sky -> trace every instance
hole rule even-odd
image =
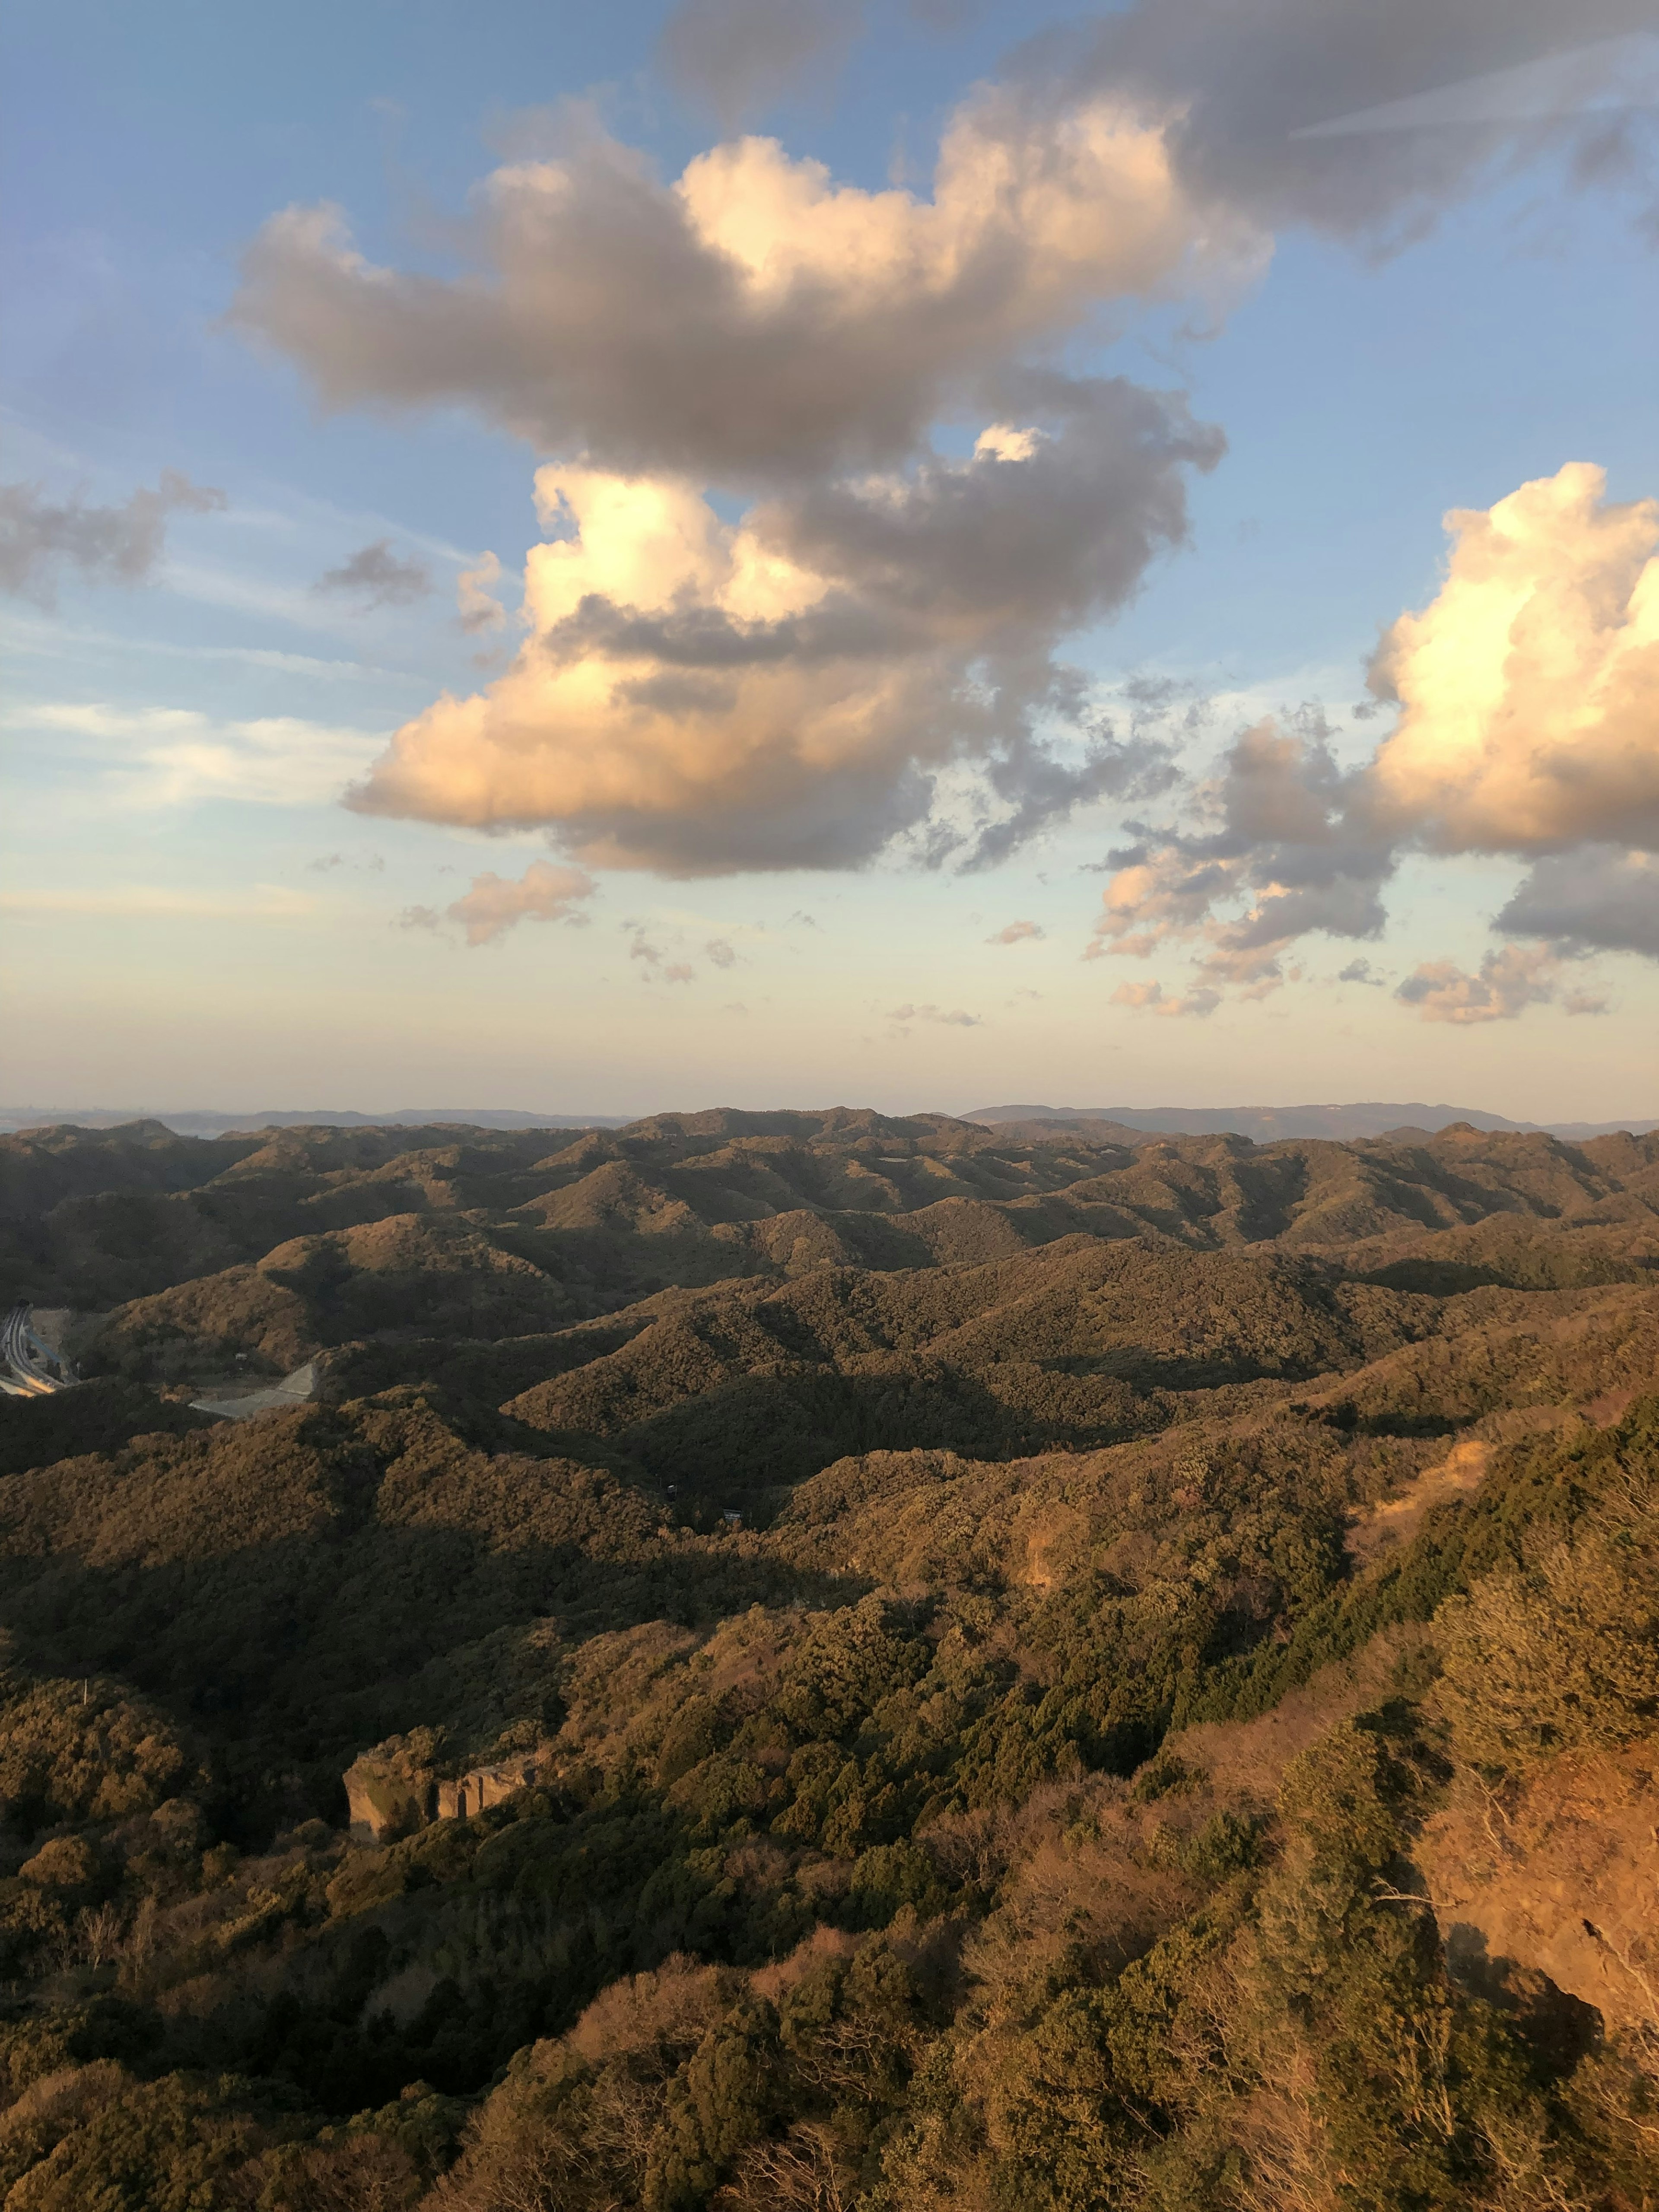
[[[279,12],[222,1],[13,0],[3,25],[5,325],[0,331],[0,976],[9,1103],[223,1109],[461,1106],[605,1115],[708,1106],[1254,1105],[1369,1098],[1452,1102],[1540,1121],[1653,1116],[1659,1079],[1659,11],[1639,1],[1391,0],[1149,0],[1095,15],[945,0],[693,0],[597,9],[505,0],[302,0]]]

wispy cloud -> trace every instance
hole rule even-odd
[[[262,920],[286,921],[306,920],[320,911],[317,899],[281,886],[256,884],[241,892],[186,892],[167,886],[130,884],[98,887],[27,890],[0,894],[0,910],[22,915],[33,915],[166,920]]]
[[[88,741],[97,763],[131,805],[150,807],[181,806],[209,799],[225,799],[255,805],[306,805],[332,804],[383,742],[376,732],[285,716],[222,722],[195,710],[171,708],[129,709],[100,702],[51,702],[15,711],[6,718],[9,725],[65,734]]]

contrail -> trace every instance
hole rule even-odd
[[[1641,32],[1607,40],[1297,130],[1289,135],[1296,140],[1431,127],[1555,120],[1583,114],[1629,112],[1659,106],[1659,33]]]

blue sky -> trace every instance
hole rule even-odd
[[[343,809],[338,798],[434,701],[500,684],[519,645],[516,579],[540,538],[532,472],[582,450],[511,433],[465,401],[320,408],[318,362],[229,320],[241,255],[287,205],[337,202],[369,263],[453,281],[477,248],[465,225],[482,181],[505,156],[563,144],[558,104],[577,99],[669,180],[723,133],[661,61],[665,9],[404,5],[115,7],[58,0],[9,10],[4,247],[11,308],[0,343],[6,478],[53,502],[115,508],[169,470],[224,493],[222,510],[175,509],[143,581],[49,562],[5,603],[4,978],[11,1094],[20,1102],[257,1107],[462,1104],[620,1112],[719,1103],[966,1108],[1007,1097],[1086,1103],[1250,1103],[1364,1097],[1451,1099],[1534,1118],[1652,1114],[1659,1018],[1654,961],[1594,920],[1552,937],[1492,928],[1530,868],[1645,866],[1653,840],[1613,813],[1568,834],[1453,833],[1425,813],[1389,848],[1377,933],[1281,933],[1255,967],[1216,965],[1243,914],[1283,895],[1282,856],[1230,848],[1230,897],[1138,953],[1097,929],[1111,853],[1164,851],[1163,884],[1218,848],[1200,790],[1240,729],[1319,702],[1338,768],[1358,776],[1388,733],[1389,708],[1353,716],[1380,634],[1443,590],[1446,509],[1485,509],[1573,461],[1599,464],[1614,504],[1659,495],[1650,139],[1636,131],[1615,185],[1571,181],[1569,153],[1501,143],[1488,176],[1442,191],[1413,242],[1384,249],[1380,222],[1334,235],[1305,209],[1245,210],[1266,245],[1251,270],[1152,303],[1107,288],[1048,350],[1067,371],[1179,394],[1227,443],[1212,469],[1184,466],[1185,541],[1152,552],[1123,605],[1097,604],[1064,631],[1062,653],[1121,734],[1131,687],[1163,686],[1170,781],[1151,798],[1079,797],[993,868],[917,865],[915,836],[820,866],[776,866],[765,815],[711,872],[685,876],[668,833],[626,854],[590,812],[489,823]],[[1031,11],[988,8],[941,31],[872,6],[862,36],[744,120],[846,185],[928,195],[939,136],[977,85],[1030,81]],[[517,884],[541,860],[588,886],[471,945],[446,910],[486,875]],[[380,606],[319,580],[380,542],[428,590]],[[469,635],[456,621],[456,577],[489,550],[501,561],[508,621]],[[988,415],[957,399],[895,470],[965,460]],[[971,815],[972,746],[945,762],[933,821]],[[711,469],[697,483],[730,523],[761,493]],[[1034,740],[1073,763],[1080,738],[1036,712]],[[1515,948],[1530,965],[1483,984],[1483,963]],[[1659,756],[1653,684],[1634,741]],[[1397,995],[1425,968],[1463,978]]]

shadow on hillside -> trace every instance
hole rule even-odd
[[[282,1820],[343,1814],[339,1773],[364,1745],[441,1717],[422,1708],[420,1670],[501,1632],[548,1622],[567,1643],[660,1620],[692,1627],[757,1606],[842,1606],[866,1594],[867,1578],[800,1570],[758,1554],[745,1538],[667,1536],[635,1558],[600,1559],[573,1542],[501,1548],[472,1530],[368,1523],[350,1534],[297,1534],[210,1558],[103,1567],[76,1556],[0,1559],[0,1601],[22,1662],[58,1675],[115,1674],[162,1703],[185,1729],[205,1741],[212,1766],[235,1802],[240,1825],[255,1838]]]

